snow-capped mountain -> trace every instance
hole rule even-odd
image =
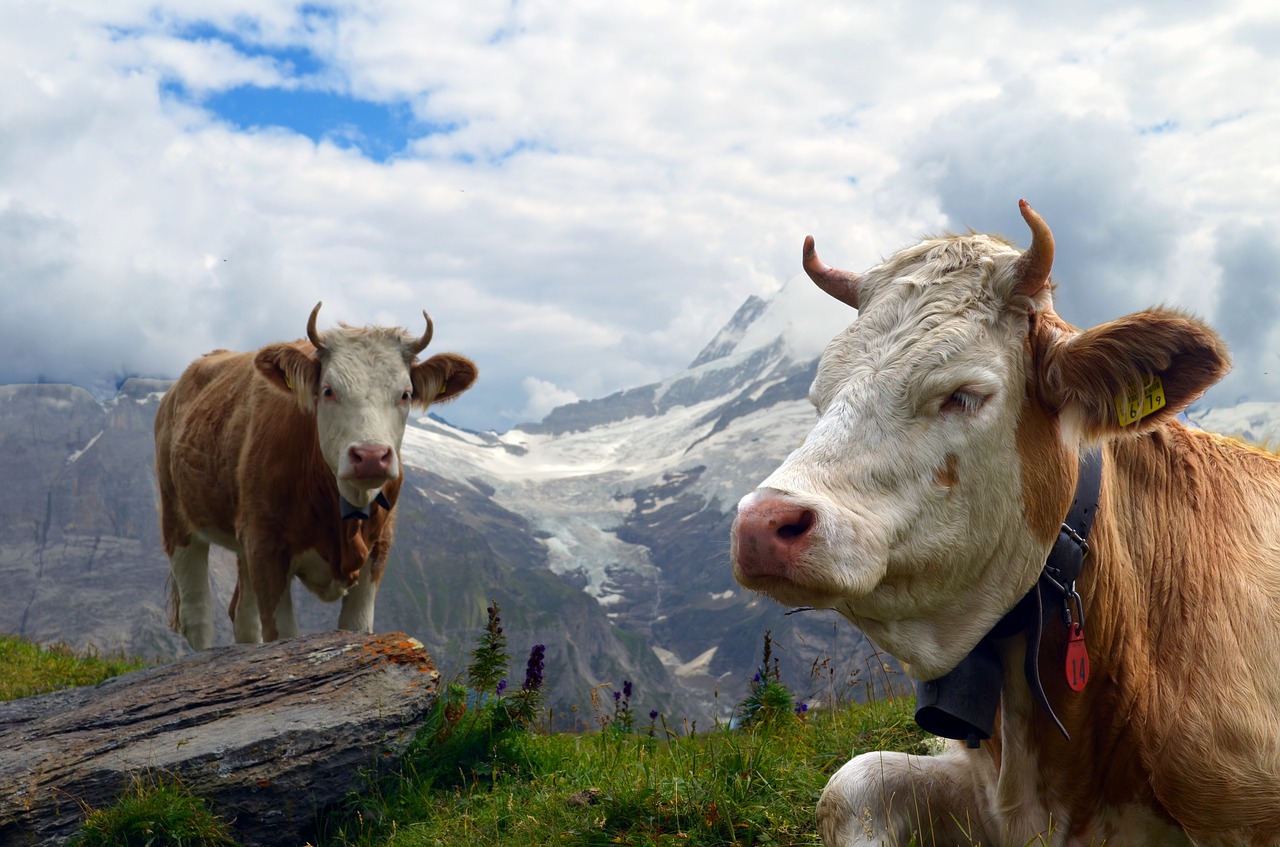
[[[473,484],[504,509],[523,516],[546,551],[546,567],[597,600],[621,629],[643,635],[681,683],[705,694],[716,690],[736,696],[756,669],[764,629],[771,629],[795,675],[808,672],[832,640],[834,616],[824,613],[787,617],[784,610],[737,587],[727,560],[728,534],[736,503],[800,443],[815,417],[806,397],[820,353],[832,336],[847,325],[855,313],[832,302],[806,279],[797,278],[769,302],[751,297],[686,370],[662,382],[555,409],[540,423],[523,425],[501,435],[461,432],[436,419],[426,419],[405,433],[405,463]],[[865,677],[870,647],[842,623],[848,666],[839,672],[846,676],[856,668]]]
[[[831,612],[793,613],[737,587],[728,564],[728,535],[736,504],[803,440],[815,418],[806,396],[821,351],[854,315],[799,276],[768,301],[752,296],[684,371],[661,382],[554,409],[544,420],[500,434],[465,431],[432,416],[412,423],[402,444],[408,479],[399,501],[396,541],[378,599],[377,628],[410,632],[425,642],[447,675],[464,668],[490,599],[500,602],[516,673],[531,644],[545,643],[555,709],[579,725],[590,722],[592,687],[632,680],[639,713],[654,707],[679,717],[726,716],[759,666],[763,632],[770,629],[784,680],[808,699],[862,695],[902,681],[857,631]],[[0,610],[0,629],[39,640],[165,656],[187,649],[166,627],[164,610],[166,566],[156,527],[151,425],[165,382],[130,380],[115,399],[102,405],[81,388],[48,385],[0,387],[0,507],[0,572],[11,598]],[[1274,445],[1280,429],[1280,404],[1245,403],[1230,409],[1194,409],[1189,416],[1197,426]],[[332,628],[338,611],[299,594],[295,604],[303,630]],[[232,561],[215,570],[215,588],[226,603],[234,581]],[[222,618],[220,641],[230,641],[229,625]]]
[[[1280,445],[1280,404],[1259,402],[1243,402],[1234,406],[1218,408],[1192,408],[1187,415],[1191,422],[1202,429],[1236,437],[1274,449]]]

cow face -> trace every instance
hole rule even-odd
[[[398,329],[340,326],[321,335],[315,328],[318,303],[308,323],[309,346],[300,343],[271,345],[258,352],[255,362],[260,372],[279,389],[293,393],[304,410],[314,413],[318,443],[325,462],[336,478],[343,497],[356,505],[368,505],[385,483],[401,475],[399,452],[409,410],[453,398],[470,387],[476,377],[475,365],[463,357],[448,353],[435,355],[421,363],[414,359],[429,343],[433,326],[424,311],[428,329],[417,340]]]
[[[1188,404],[1225,370],[1225,353],[1215,335],[1201,325],[1168,312],[1149,312],[1080,334],[1053,314],[1048,276],[1054,247],[1047,227],[1024,203],[1022,211],[1033,231],[1033,245],[1026,253],[985,234],[926,240],[860,276],[825,267],[806,242],[806,268],[822,288],[859,309],[858,319],[827,346],[809,394],[819,419],[805,440],[759,488],[740,502],[732,536],[733,568],[739,583],[786,603],[837,609],[922,680],[948,672],[1034,584],[1072,499],[1080,443],[1118,434],[1113,396],[1162,373],[1167,404],[1126,431],[1145,432]]]

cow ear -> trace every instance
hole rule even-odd
[[[256,352],[254,363],[258,370],[270,384],[280,390],[294,395],[303,411],[313,411],[320,378],[320,364],[314,353],[305,352],[292,344],[280,343],[267,346]]]
[[[467,390],[476,380],[478,372],[474,363],[465,357],[450,353],[441,353],[411,367],[411,377],[413,388],[413,402],[424,409],[433,403],[452,399]]]
[[[1184,410],[1230,370],[1229,355],[1220,337],[1201,321],[1172,311],[1152,308],[1066,337],[1056,331],[1040,333],[1042,347],[1037,353],[1041,396],[1049,407],[1058,409],[1065,423],[1078,423],[1082,437],[1094,441],[1122,434],[1146,432]]]

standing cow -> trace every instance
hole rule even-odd
[[[826,845],[1280,845],[1280,458],[1183,424],[1174,417],[1228,370],[1227,352],[1217,335],[1199,321],[1168,310],[1150,309],[1081,332],[1055,315],[1049,278],[1054,244],[1046,223],[1022,202],[1033,243],[1024,254],[1001,239],[979,234],[925,240],[860,275],[826,267],[806,239],[803,265],[819,287],[860,312],[855,322],[828,345],[809,393],[819,418],[803,444],[740,505],[731,539],[737,581],[782,602],[835,608],[908,668],[926,701],[978,657],[993,669],[989,731],[979,714],[968,744],[953,742],[937,757],[875,751],[855,757],[832,776],[818,804],[819,829]],[[974,671],[959,705],[981,705],[985,677]],[[1060,546],[1074,567],[1055,567]]]
[[[307,341],[273,344],[253,353],[215,351],[194,362],[164,396],[154,422],[162,540],[171,564],[171,623],[196,650],[211,646],[215,634],[208,568],[209,545],[216,543],[237,555],[238,578],[230,609],[236,641],[252,643],[294,635],[298,631],[289,590],[293,576],[326,603],[343,598],[337,626],[345,630],[372,631],[375,598],[393,536],[393,509],[403,480],[399,452],[409,410],[456,397],[472,385],[478,372],[469,359],[447,352],[416,362],[433,335],[430,317],[421,339],[394,328],[340,326],[321,335],[316,329],[317,303],[307,323]]]

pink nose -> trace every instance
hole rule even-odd
[[[352,476],[358,478],[376,478],[388,476],[391,467],[394,454],[392,448],[386,444],[367,443],[350,446],[348,450],[348,458],[351,468]]]
[[[732,531],[737,564],[740,573],[747,577],[787,577],[797,561],[810,546],[812,530],[818,520],[815,512],[783,494],[762,489],[745,498],[740,504],[737,517]]]

